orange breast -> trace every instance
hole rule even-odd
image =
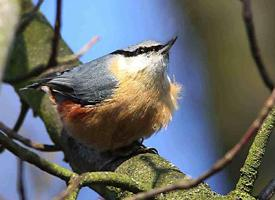
[[[58,105],[58,110],[62,120],[69,134],[78,139],[83,143],[91,146],[100,151],[113,150],[128,145],[142,137],[148,137],[164,126],[166,126],[171,119],[173,111],[177,108],[177,100],[180,88],[177,84],[171,83],[163,91],[154,87],[150,89],[144,87],[139,80],[142,76],[133,78],[130,77],[120,80],[120,85],[116,90],[112,98],[101,103],[95,106],[82,106],[69,101],[65,101]]]

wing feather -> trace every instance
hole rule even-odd
[[[82,65],[76,67],[70,70],[55,74],[51,79],[47,78],[47,81],[43,85],[49,86],[54,93],[64,98],[70,98],[78,103],[87,105],[88,104],[93,105],[101,102],[109,98],[113,93],[118,84],[117,80],[110,70],[108,68],[107,57],[103,57],[98,59]]]

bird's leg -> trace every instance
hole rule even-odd
[[[134,155],[142,154],[147,153],[149,153],[158,154],[158,153],[157,149],[149,147],[147,147],[143,144],[144,138],[140,138],[140,139],[134,142],[134,143],[138,145],[139,147],[135,153],[134,151]]]
[[[150,153],[154,154],[158,154],[158,151],[154,148],[149,148],[142,144],[144,140],[143,138],[140,139],[134,142],[130,145],[126,147],[123,147],[113,151],[103,152],[103,154],[109,154],[109,155],[111,158],[103,165],[102,170],[107,169],[108,169],[108,166],[113,165],[111,164],[122,160],[126,160],[134,156],[141,154]]]

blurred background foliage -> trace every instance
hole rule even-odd
[[[202,41],[207,56],[207,67],[209,75],[210,85],[209,89],[213,110],[209,115],[214,118],[217,129],[216,133],[221,136],[219,142],[224,144],[223,153],[235,144],[253,120],[258,112],[269,92],[265,87],[260,77],[253,59],[251,55],[243,21],[241,15],[242,9],[239,1],[204,0],[188,0],[180,1],[176,1],[181,7],[184,13],[191,18],[192,24]],[[275,25],[274,21],[275,17],[275,1],[271,0],[261,0],[263,1],[252,0],[252,7],[257,37],[260,49],[269,74],[275,81]],[[273,133],[257,182],[256,190],[260,190],[270,179],[275,177],[275,137]],[[239,174],[239,170],[242,165],[247,153],[247,147],[233,162],[228,168],[230,176],[235,184]]]
[[[171,161],[183,171],[195,177],[210,167],[213,162],[235,144],[246,130],[255,117],[269,93],[261,80],[255,64],[251,56],[242,16],[240,0],[150,0],[131,1],[125,0],[109,1],[105,0],[91,1],[74,1],[64,0],[62,34],[65,40],[75,52],[94,35],[100,35],[103,39],[91,49],[81,60],[85,62],[115,50],[144,40],[153,39],[165,41],[175,35],[180,36],[170,56],[171,72],[183,86],[183,93],[179,110],[175,115],[170,127],[146,141],[146,144],[157,148],[162,156]],[[254,19],[258,42],[265,62],[271,77],[275,77],[275,0],[252,0]],[[32,199],[49,199],[57,194],[65,187],[64,183],[31,166],[27,165],[25,178],[28,195]],[[248,146],[225,170],[207,181],[216,192],[225,193],[231,190],[239,175],[239,171],[247,154]],[[0,195],[9,199],[17,198],[15,179],[16,175],[16,159],[6,151],[0,155],[1,162],[0,179],[6,184],[0,184]],[[0,106],[0,119],[12,127],[19,111],[19,100],[11,88],[5,84],[1,89]],[[273,133],[258,179],[256,190],[259,191],[270,179],[275,177],[275,137]],[[31,117],[33,113],[29,112],[26,122],[21,131],[23,135],[46,143],[50,143],[41,120]],[[52,25],[55,14],[55,1],[45,1],[41,9]],[[62,165],[68,167],[66,163],[62,162],[62,153],[53,154],[41,153],[45,157]],[[91,195],[90,190],[81,190],[79,199],[97,198],[96,194]]]

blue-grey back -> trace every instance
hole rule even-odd
[[[108,61],[112,55],[108,55],[84,64],[57,74],[50,80],[45,84],[49,86],[55,94],[71,98],[77,102],[84,105],[89,104],[93,105],[102,101],[109,98],[113,93],[118,84],[117,80],[110,70],[108,68]]]

